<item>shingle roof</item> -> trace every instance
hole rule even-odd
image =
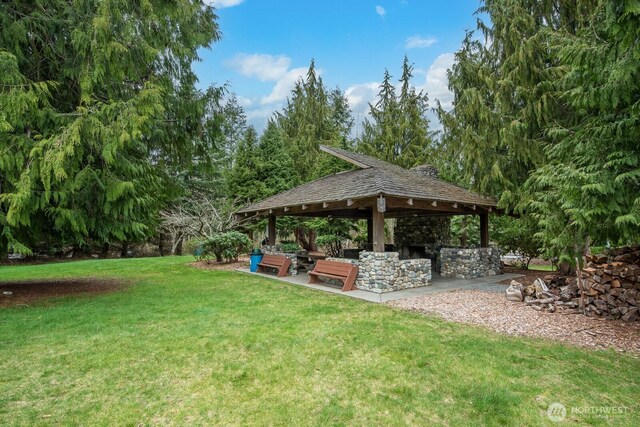
[[[418,173],[363,154],[353,153],[339,148],[320,146],[323,151],[356,165],[359,169],[329,175],[278,194],[242,209],[238,213],[247,213],[294,206],[328,202],[334,202],[380,196],[401,197],[422,200],[451,202],[489,207],[495,207],[497,203],[494,198],[486,197],[463,188],[441,180],[424,176]]]

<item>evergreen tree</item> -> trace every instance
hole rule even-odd
[[[561,52],[582,39],[590,29],[593,14],[604,2],[591,0],[577,1],[554,0],[548,1],[486,0],[480,11],[489,15],[490,26],[479,20],[478,27],[484,39],[478,41],[473,33],[468,33],[461,48],[456,54],[456,61],[449,73],[449,85],[454,94],[454,108],[449,113],[439,106],[438,113],[443,125],[443,144],[454,164],[460,164],[465,183],[480,191],[498,196],[501,207],[520,212],[525,223],[530,224],[528,216],[537,211],[536,220],[546,236],[544,240],[547,256],[564,256],[568,261],[576,251],[585,246],[589,232],[584,228],[577,230],[573,214],[582,215],[576,204],[567,204],[568,193],[549,201],[552,192],[532,194],[531,174],[537,176],[537,171],[546,169],[561,173],[553,163],[553,157],[564,132],[576,131],[582,112],[569,104],[570,94],[578,88],[572,80],[574,66]],[[594,61],[607,61],[597,51],[582,45]],[[537,184],[539,189],[557,180],[540,174]],[[564,161],[571,165],[576,155],[564,150]]]
[[[560,68],[567,70],[558,84],[558,91],[574,118],[573,123],[552,122],[546,131],[552,141],[546,148],[547,162],[533,172],[525,187],[528,193],[522,204],[523,208],[533,210],[541,228],[540,235],[544,240],[548,255],[568,260],[590,243],[621,245],[640,240],[640,87],[640,68],[637,63],[640,56],[640,6],[633,1],[617,2],[600,1],[588,17],[588,24],[574,32],[564,29],[550,34],[550,41],[556,48]]]
[[[221,135],[222,139],[219,145],[220,151],[220,158],[218,162],[223,169],[229,169],[232,165],[236,149],[243,137],[247,129],[247,122],[244,110],[239,104],[236,94],[232,94],[224,105],[221,111]]]
[[[343,170],[349,166],[327,155],[320,155],[319,145],[338,146],[349,148],[351,144],[350,137],[353,121],[346,97],[339,89],[328,91],[314,69],[316,64],[312,61],[305,78],[297,82],[283,111],[276,114],[276,124],[280,128],[284,146],[291,162],[291,175],[287,182],[291,187],[333,173]],[[318,227],[326,224],[326,220],[314,221],[294,220],[287,222],[287,227],[293,231],[300,244],[307,250],[316,250],[315,239]]]
[[[267,197],[267,190],[265,184],[260,179],[260,169],[262,160],[259,155],[257,133],[253,127],[249,126],[246,130],[243,137],[236,150],[232,167],[228,172],[226,178],[227,193],[229,198],[235,199],[241,204],[245,204],[257,201]]]
[[[405,55],[400,82],[400,94],[396,96],[396,92],[390,73],[386,69],[380,88],[376,104],[370,106],[370,113],[371,119],[364,122],[362,135],[358,144],[359,149],[365,153],[399,165],[408,168],[419,164],[433,157],[433,145],[429,129],[429,122],[427,117],[428,107],[428,96],[421,91],[417,92],[415,87],[411,86],[411,80],[413,76],[413,67]]]
[[[268,197],[272,195],[277,194],[293,187],[296,185],[295,176],[293,173],[294,167],[294,163],[285,146],[282,130],[278,127],[274,120],[269,120],[267,126],[260,139],[257,149],[260,162],[258,169],[258,179],[264,186],[263,197]]]
[[[501,196],[501,206],[512,209],[518,203],[523,184],[531,171],[546,161],[544,149],[549,139],[544,131],[551,122],[570,123],[573,119],[555,93],[555,83],[562,74],[553,46],[549,41],[548,34],[561,28],[573,32],[584,25],[583,13],[588,10],[590,1],[569,2],[562,0],[547,1],[535,0],[487,0],[479,12],[488,14],[491,21],[490,27],[480,20],[477,26],[484,38],[478,41],[473,33],[468,33],[460,50],[456,54],[456,61],[449,74],[449,85],[454,94],[454,109],[450,112],[438,109],[450,150],[461,159],[467,181],[479,190]]]
[[[348,144],[349,133],[353,124],[347,102],[343,94],[338,90],[329,93],[323,83],[322,79],[317,75],[314,62],[312,60],[305,79],[299,80],[292,91],[292,95],[282,112],[277,113],[277,124],[282,129],[286,145],[291,157],[296,160],[294,165],[298,183],[306,182],[324,175],[333,171],[333,166],[323,161],[319,162],[319,145],[339,146]],[[327,170],[328,165],[331,169]]]
[[[81,0],[73,2],[54,0],[48,2],[11,1],[0,4],[0,228],[0,252],[13,251],[26,252],[35,245],[57,242],[82,246],[91,241],[99,243],[140,239],[153,234],[159,211],[171,196],[172,177],[196,156],[207,156],[202,114],[214,93],[200,93],[194,89],[195,79],[190,63],[198,59],[198,49],[206,48],[219,37],[214,10],[199,1],[146,1],[141,3],[122,0]]]

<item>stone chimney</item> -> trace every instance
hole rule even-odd
[[[427,164],[422,165],[416,166],[410,169],[413,172],[426,177],[438,179],[439,177],[439,173],[438,169],[434,166]]]

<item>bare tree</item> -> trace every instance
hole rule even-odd
[[[171,237],[171,253],[175,254],[182,243],[192,238],[207,238],[216,233],[228,231],[240,226],[244,221],[237,218],[235,214],[238,205],[237,201],[219,197],[215,197],[201,192],[194,192],[189,196],[182,199],[169,209],[161,212],[161,230]]]

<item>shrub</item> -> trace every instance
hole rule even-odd
[[[230,231],[232,232],[217,233],[203,241],[204,252],[207,259],[212,256],[215,256],[217,262],[230,261],[235,261],[240,253],[250,250],[252,243],[248,236],[242,233],[235,231]]]
[[[532,258],[536,258],[540,256],[542,252],[543,243],[537,234],[538,230],[537,224],[532,218],[528,217],[514,218],[506,216],[493,218],[493,229],[492,238],[505,253],[512,252],[521,256],[524,259],[522,267],[527,269]]]
[[[301,249],[300,245],[296,243],[292,242],[282,242],[280,246],[280,248],[283,252],[288,253],[294,253]]]
[[[324,250],[326,254],[332,257],[338,257],[342,248],[342,244],[344,239],[337,235],[331,234],[324,234],[326,235],[321,235],[316,238],[316,244]]]

